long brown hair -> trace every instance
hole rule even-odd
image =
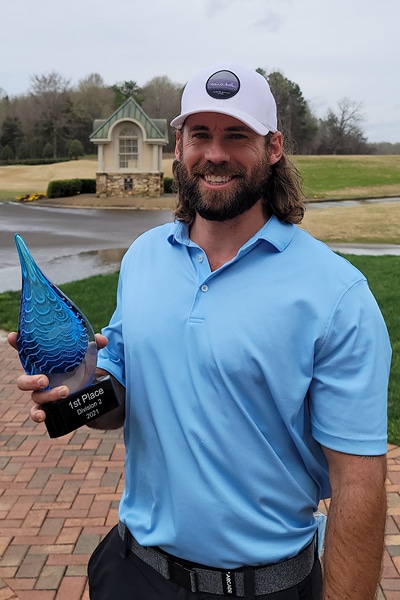
[[[265,211],[268,216],[274,214],[282,222],[298,224],[302,221],[305,211],[305,197],[302,191],[302,179],[297,169],[290,160],[285,151],[278,162],[270,166],[270,173],[265,184],[262,202]],[[179,184],[175,175],[178,162],[176,159],[172,166],[172,171],[175,177],[174,186],[177,196],[177,203],[174,213],[175,219],[184,222],[189,226],[193,223],[195,216],[195,211],[188,204],[186,200],[179,192]],[[266,152],[269,154],[271,134],[266,135]]]

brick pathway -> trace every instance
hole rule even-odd
[[[84,427],[64,437],[50,440],[43,424],[35,425],[29,417],[30,394],[17,391],[15,380],[22,370],[16,353],[2,338],[0,333],[0,600],[89,600],[86,578],[86,567],[89,556],[102,537],[117,521],[117,508],[123,485],[123,470],[124,450],[121,432],[99,432]],[[400,600],[400,449],[393,446],[389,448],[389,475],[387,484],[389,503],[385,556],[381,584],[376,600]]]
[[[21,370],[17,354],[5,342],[0,342],[0,600],[88,600],[86,569],[89,556],[102,537],[118,520],[117,511],[118,503],[123,487],[123,472],[124,450],[121,431],[104,433],[84,427],[64,437],[51,440],[42,424],[34,424],[29,417],[30,395],[17,390],[15,380]]]

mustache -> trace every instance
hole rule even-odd
[[[197,166],[192,170],[192,175],[197,176],[211,175],[216,176],[242,177],[246,175],[243,169],[237,168],[235,169],[225,163],[220,165],[207,161]]]

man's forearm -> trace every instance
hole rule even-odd
[[[384,486],[377,481],[366,481],[364,486],[346,486],[342,488],[339,494],[333,497],[329,511],[325,543],[324,562],[324,589],[323,600],[374,600],[380,576],[384,542],[384,536],[386,516],[386,495]],[[364,457],[359,460],[369,460]]]

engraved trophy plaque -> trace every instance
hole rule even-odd
[[[21,266],[22,286],[17,338],[17,344],[20,361],[27,375],[44,374],[49,378],[49,389],[63,384],[68,386],[70,393],[67,398],[41,405],[46,414],[45,422],[50,438],[59,437],[66,434],[116,408],[120,403],[110,376],[98,380],[94,379],[97,360],[97,349],[93,329],[86,317],[70,299],[46,277],[37,265],[20,235],[16,233],[15,240]]]

